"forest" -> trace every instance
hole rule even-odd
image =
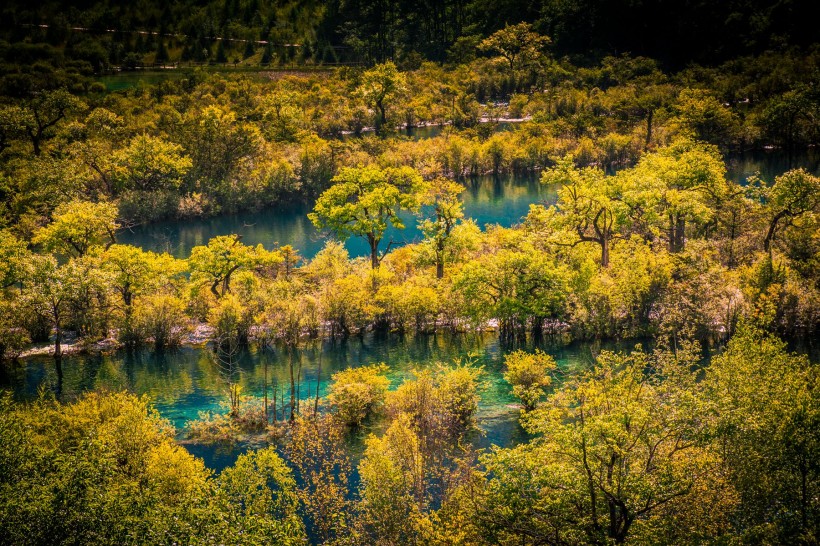
[[[309,544],[344,545],[817,544],[820,540],[820,396],[817,343],[820,315],[820,53],[807,2],[487,1],[402,2],[230,0],[122,3],[78,0],[31,4],[11,1],[0,12],[0,544]]]

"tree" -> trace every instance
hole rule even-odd
[[[77,270],[71,263],[60,266],[52,256],[37,256],[30,262],[30,268],[25,280],[23,296],[27,305],[36,313],[45,318],[54,331],[54,357],[59,360],[62,355],[63,328],[68,318],[70,299],[75,295],[80,280],[77,275]]]
[[[58,205],[54,211],[52,222],[36,232],[32,242],[36,244],[40,244],[47,250],[73,257],[83,257],[93,246],[104,244],[110,245],[116,242],[115,232],[120,227],[116,220],[118,211],[115,204],[108,202],[95,203],[88,201],[77,200]]]
[[[358,91],[366,105],[377,110],[376,132],[379,136],[384,134],[384,126],[387,120],[387,109],[392,100],[403,94],[406,90],[406,80],[404,75],[398,71],[394,63],[389,62],[377,65],[371,69],[366,71],[362,75]]]
[[[676,121],[687,137],[717,145],[725,146],[732,141],[738,132],[739,124],[737,117],[729,108],[725,106],[711,93],[702,89],[687,89],[681,91],[675,108],[677,112]]]
[[[601,169],[590,167],[579,169],[575,167],[572,156],[565,156],[557,165],[543,172],[541,178],[543,184],[560,185],[556,207],[558,225],[567,229],[575,239],[572,246],[585,242],[597,243],[601,249],[601,267],[609,267],[611,242],[620,236],[617,230],[625,221],[625,206],[621,198],[621,190],[616,177],[607,177]]]
[[[715,213],[730,194],[725,167],[718,149],[714,146],[688,140],[678,140],[654,153],[645,154],[634,168],[620,173],[624,201],[628,206],[630,218],[653,226],[658,231],[665,231],[670,253],[677,253],[685,248],[687,225],[703,228],[714,223]],[[653,232],[653,236],[661,233]]]
[[[218,479],[218,488],[215,501],[227,517],[226,523],[234,537],[239,536],[253,544],[271,543],[292,546],[303,544],[307,541],[304,526],[297,512],[299,503],[295,480],[290,469],[276,452],[276,448],[272,446],[240,455],[234,465],[222,471]]]
[[[219,527],[225,515],[211,500],[215,489],[211,470],[173,440],[173,427],[152,408],[146,399],[123,393],[86,393],[70,403],[60,404],[42,398],[29,404],[15,404],[5,395],[0,402],[0,430],[5,440],[0,447],[0,533],[5,544],[33,545],[51,543],[122,544],[132,541],[143,543],[202,541],[218,540],[228,542],[235,531]]]
[[[18,238],[8,230],[4,229],[0,229],[0,291],[13,285],[21,281],[25,273],[28,260],[30,256],[26,243]]]
[[[795,169],[776,177],[773,185],[760,191],[764,200],[768,223],[763,243],[764,250],[768,252],[778,230],[783,226],[788,226],[797,218],[808,213],[816,212],[820,206],[820,177],[814,176],[803,169]]]
[[[259,269],[276,265],[282,262],[282,257],[278,252],[265,250],[261,244],[253,247],[240,243],[241,237],[237,235],[216,236],[209,241],[208,245],[194,247],[188,260],[188,264],[194,281],[203,281],[210,284],[210,290],[218,298],[223,296],[230,291],[230,283],[232,275],[239,270]]]
[[[405,167],[380,169],[374,166],[344,168],[332,179],[333,185],[318,198],[313,213],[307,215],[318,230],[327,229],[340,238],[345,239],[351,235],[365,237],[370,248],[371,264],[373,269],[378,268],[382,257],[379,253],[379,245],[389,224],[399,229],[404,229],[404,223],[398,214],[401,209],[414,210],[419,206],[415,192],[422,182],[421,176],[413,168]]]
[[[710,535],[723,527],[734,501],[719,471],[718,450],[708,443],[707,423],[691,394],[697,390],[695,374],[690,371],[691,355],[677,359],[666,354],[651,358],[638,350],[630,355],[601,352],[593,368],[571,379],[539,409],[528,414],[524,422],[527,431],[539,435],[525,445],[509,449],[497,449],[482,458],[488,479],[482,493],[476,492],[475,513],[491,542],[512,543],[515,539],[547,544],[586,543],[623,543],[631,539],[649,543],[676,543]]]
[[[745,324],[730,341],[725,352],[714,358],[706,373],[704,398],[713,415],[714,432],[722,447],[726,470],[741,499],[735,520],[742,537],[774,543],[799,543],[813,541],[820,521],[820,445],[817,432],[820,422],[820,392],[817,387],[817,367],[804,355],[789,354],[783,341]]]
[[[462,203],[459,196],[465,189],[462,185],[445,178],[437,178],[428,184],[427,194],[424,199],[424,203],[433,207],[434,218],[425,219],[420,222],[420,229],[431,242],[434,248],[436,264],[436,275],[438,279],[444,278],[445,252],[447,242],[453,229],[464,216]]]
[[[767,134],[786,149],[788,160],[788,167],[791,168],[796,144],[807,145],[817,136],[817,119],[820,114],[820,101],[812,89],[805,85],[799,85],[794,89],[790,89],[784,93],[773,96],[763,110],[761,124]]]
[[[419,437],[413,430],[406,415],[400,415],[390,426],[381,439],[371,435],[367,438],[365,454],[359,466],[359,472],[362,482],[357,529],[364,544],[417,544],[426,501],[425,460]]]
[[[507,25],[482,41],[479,46],[483,51],[494,51],[506,60],[509,65],[510,73],[514,74],[516,70],[536,60],[542,56],[545,48],[551,41],[549,37],[543,36],[532,30],[532,25],[523,22],[512,26]]]
[[[455,277],[453,287],[461,302],[463,315],[480,325],[493,318],[499,321],[502,335],[511,337],[524,335],[528,329],[535,332],[542,332],[545,319],[559,317],[567,294],[567,271],[544,253],[528,247],[517,250],[502,249],[482,256],[476,260],[467,263]]]
[[[44,140],[51,136],[52,128],[65,118],[71,113],[84,107],[84,103],[64,89],[38,92],[32,99],[28,101],[22,114],[21,123],[32,144],[34,155],[39,156],[41,152],[41,145]]]
[[[294,467],[298,485],[298,495],[309,525],[321,543],[345,536],[349,531],[351,523],[351,503],[348,499],[350,492],[351,461],[347,449],[345,429],[332,415],[315,415],[311,418],[298,418],[292,426],[290,440],[285,447],[289,463]]]
[[[21,107],[17,105],[4,105],[0,107],[0,154],[11,146],[13,142],[19,139],[27,137],[26,128],[26,124],[28,113]]]
[[[551,356],[539,350],[529,353],[519,350],[505,355],[505,365],[507,369],[504,375],[504,379],[513,386],[513,394],[520,399],[525,411],[531,411],[536,409],[538,403],[545,393],[545,389],[551,385],[550,373],[556,371],[557,365]]]
[[[132,246],[115,244],[108,248],[101,257],[101,268],[106,274],[107,284],[120,296],[124,309],[124,329],[121,336],[133,340],[135,332],[132,319],[135,297],[158,292],[167,287],[173,277],[182,273],[185,268],[184,262],[176,260],[167,254],[155,254]]]
[[[263,140],[256,126],[239,119],[235,113],[229,109],[218,105],[210,105],[199,111],[190,111],[185,123],[184,143],[192,162],[191,177],[200,184],[204,190],[227,190],[222,186],[229,178],[243,161],[255,156],[259,150]]]
[[[182,154],[182,147],[178,145],[159,138],[144,134],[133,138],[127,146],[115,152],[113,159],[113,178],[115,182],[115,189],[120,192],[128,190],[146,192],[166,190],[175,191],[180,187],[183,179],[193,164],[190,159]]]

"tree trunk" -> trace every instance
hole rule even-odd
[[[444,275],[444,256],[443,241],[438,241],[436,251],[436,273],[437,279],[442,279]]]
[[[679,215],[676,222],[676,251],[679,252],[683,250],[685,245],[685,227],[686,221],[684,216]]]
[[[267,382],[268,374],[268,368],[267,357],[264,364],[264,379],[263,383],[264,395],[264,410],[266,425],[269,423],[268,410],[269,409],[268,404],[268,386]]]
[[[295,407],[296,391],[293,362],[293,357],[292,352],[289,356],[289,364],[290,386],[291,390],[290,395],[290,414],[289,419],[292,423],[295,419]]]
[[[647,117],[647,131],[645,143],[645,151],[648,150],[651,141],[652,131],[652,125],[654,113],[654,110],[649,110]]]
[[[61,358],[62,354],[61,346],[62,334],[61,328],[57,325],[55,329],[55,346],[54,357],[59,360]]]
[[[372,269],[378,269],[380,261],[379,259],[378,252],[379,239],[376,239],[374,235],[368,233],[367,237],[370,248],[371,260],[371,265]]]
[[[668,244],[670,253],[677,253],[683,250],[684,247],[685,219],[681,214],[670,214],[669,217],[668,236],[669,240]]]
[[[603,268],[607,268],[609,266],[610,260],[609,238],[605,233],[601,240],[601,264]]]

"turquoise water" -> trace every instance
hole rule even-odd
[[[323,247],[328,237],[316,231],[306,216],[312,209],[312,203],[297,202],[256,212],[217,216],[210,218],[162,222],[139,227],[119,233],[119,241],[151,250],[168,252],[179,258],[187,258],[193,246],[208,244],[208,240],[216,235],[241,234],[245,244],[262,244],[266,247],[290,244],[299,250],[304,257],[310,258]],[[532,203],[553,204],[557,197],[555,188],[541,185],[537,174],[527,176],[479,177],[465,181],[466,189],[462,196],[466,218],[471,218],[482,228],[487,224],[497,224],[507,227],[517,224],[527,213]],[[730,156],[727,161],[728,178],[743,184],[750,175],[759,172],[764,180],[769,182],[789,168],[786,158],[781,152],[755,152]],[[417,227],[417,217],[406,213],[403,217],[406,226],[404,230],[389,229],[382,243],[382,250],[392,239],[396,245],[420,241],[423,237]],[[792,165],[805,168],[815,173],[820,173],[820,153],[813,149],[798,155]],[[345,243],[351,256],[364,256],[368,254],[367,242],[361,238],[351,238]]]
[[[118,236],[119,242],[138,246],[151,250],[168,252],[179,258],[187,258],[192,247],[206,244],[213,236],[237,233],[242,235],[244,244],[261,244],[270,249],[276,244],[284,245],[289,244],[298,249],[304,257],[312,257],[323,247],[328,237],[315,229],[307,217],[313,205],[299,202],[281,207],[275,207],[256,212],[226,215],[202,219],[162,222],[122,231]],[[555,188],[549,188],[540,184],[537,177],[501,177],[484,176],[465,182],[466,190],[462,195],[466,217],[471,218],[482,228],[487,224],[499,224],[506,227],[516,224],[526,215],[531,203],[553,203],[556,198]],[[382,243],[382,250],[392,239],[396,245],[420,241],[423,237],[417,226],[418,218],[411,214],[402,214],[406,226],[404,230],[389,229]],[[351,238],[345,243],[352,257],[367,255],[369,247],[363,238]]]
[[[518,422],[519,411],[509,386],[502,378],[503,355],[514,348],[503,345],[496,333],[411,336],[370,334],[345,340],[316,341],[289,353],[285,348],[253,349],[238,358],[230,379],[242,387],[242,394],[262,396],[267,382],[269,401],[273,398],[273,386],[285,391],[289,385],[288,360],[293,357],[296,367],[301,362],[300,399],[312,404],[318,378],[320,396],[324,396],[332,374],[345,368],[384,362],[390,366],[391,388],[395,388],[415,370],[470,357],[484,369],[478,418],[481,434],[474,440],[479,447],[515,445],[526,437]],[[19,365],[0,367],[0,389],[10,389],[18,399],[33,399],[43,392],[53,393],[61,400],[68,401],[87,391],[115,391],[124,390],[149,397],[162,416],[170,420],[178,430],[180,439],[184,438],[186,422],[197,418],[200,411],[221,411],[228,392],[228,376],[207,348],[185,347],[175,351],[160,353],[151,351],[119,352],[109,355],[63,357],[61,378],[52,357],[32,358]],[[562,373],[586,367],[601,348],[600,344],[578,343],[562,346],[546,341],[518,348],[532,349],[536,344],[554,356]],[[219,469],[232,462],[245,446],[225,450],[219,447],[185,444],[191,452],[204,458],[209,467]],[[604,348],[631,348],[630,344],[618,346],[610,344]]]

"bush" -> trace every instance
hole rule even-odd
[[[156,348],[178,346],[181,342],[188,327],[188,319],[185,313],[185,305],[178,297],[166,294],[157,294],[141,298],[135,303],[134,316],[135,328],[143,340],[152,340]]]
[[[555,370],[557,366],[553,358],[540,350],[530,353],[519,350],[505,355],[505,363],[507,370],[504,375],[505,380],[512,385],[514,395],[520,399],[525,411],[530,411],[536,408],[537,404],[544,395],[546,389],[551,383],[550,373]]]
[[[333,381],[329,389],[328,399],[334,412],[339,419],[349,426],[358,426],[366,419],[379,411],[384,403],[389,381],[384,375],[389,368],[384,364],[366,366],[346,369],[331,376]]]

